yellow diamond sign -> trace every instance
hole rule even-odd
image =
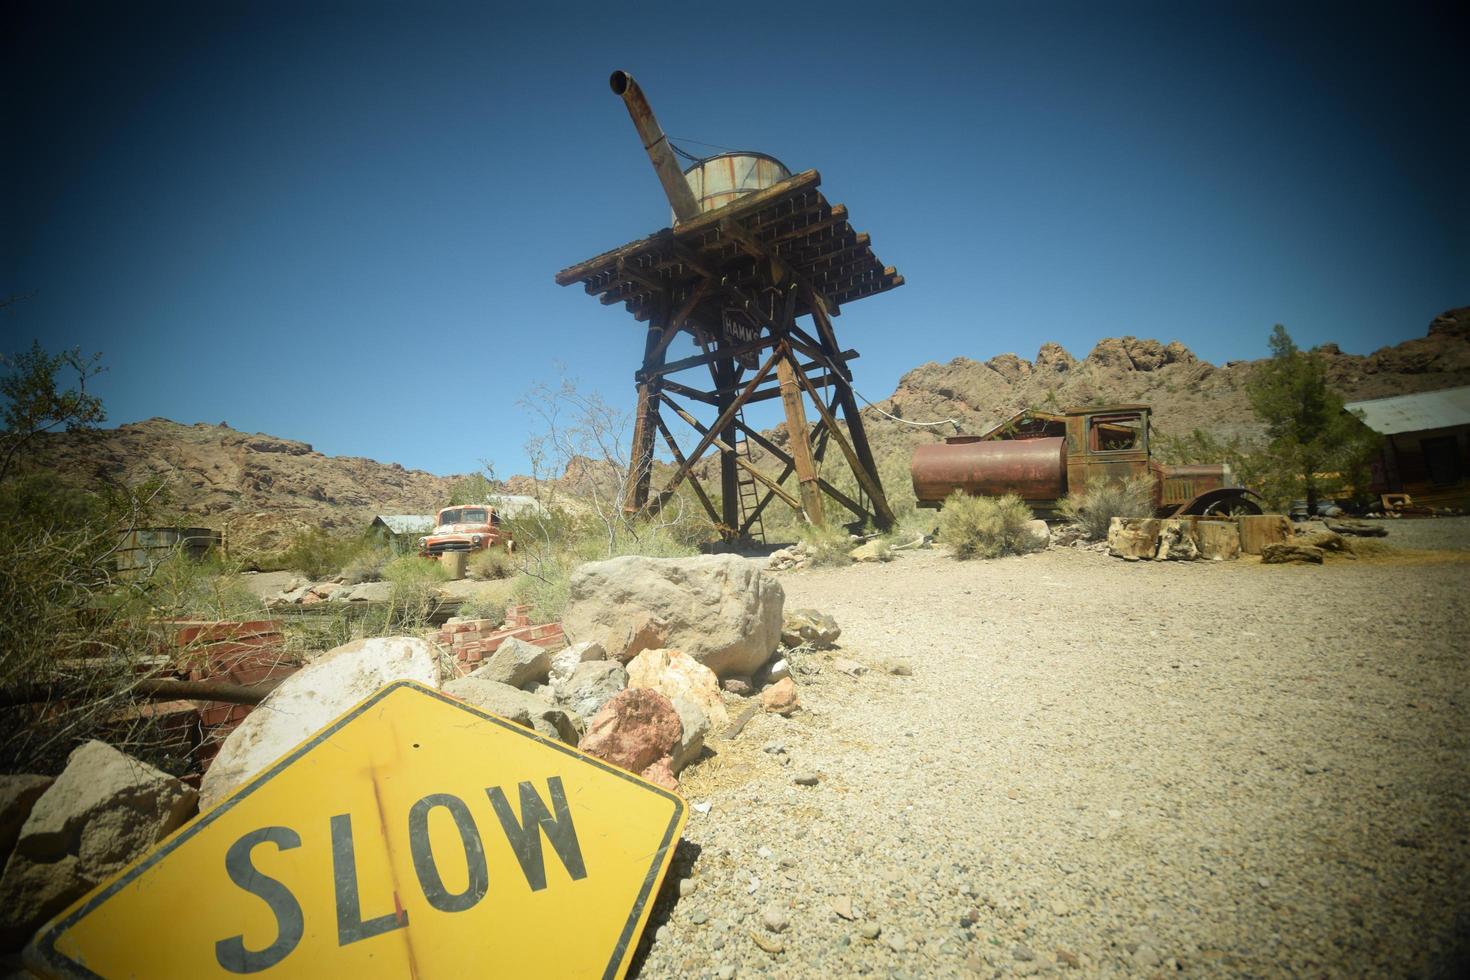
[[[469,976],[622,977],[681,832],[687,811],[681,798],[618,768],[406,680],[390,685],[358,705],[75,905],[44,929],[27,952],[27,965],[47,975],[67,977],[464,977]]]

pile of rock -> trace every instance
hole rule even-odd
[[[153,846],[196,813],[197,793],[184,783],[99,741],[87,741],[72,752],[61,776],[0,775],[0,858],[5,864],[0,879],[0,954],[17,951],[41,925]]]

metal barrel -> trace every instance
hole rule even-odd
[[[677,222],[688,221],[701,213],[694,195],[642,90],[632,76],[623,71],[614,71],[609,78],[610,87],[614,94],[622,98],[672,208]]]
[[[746,195],[770,187],[792,176],[787,167],[775,158],[765,154],[748,151],[735,151],[706,158],[683,171],[702,212],[708,212],[733,202]]]
[[[1066,461],[1065,438],[1059,437],[1034,439],[985,441],[960,437],[941,444],[919,446],[914,450],[911,462],[911,475],[915,494],[920,504],[936,505],[957,489],[971,495],[999,496],[1012,492],[1027,501],[1052,501],[1064,496],[1066,491]]]

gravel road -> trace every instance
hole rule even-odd
[[[803,711],[788,719],[762,714],[685,776],[685,793],[696,808],[634,968],[644,977],[1019,975],[1074,971],[1079,976],[1454,976],[1467,962],[1470,913],[1470,519],[1393,523],[1386,554],[1319,567],[1224,563],[1125,563],[1093,552],[1059,549],[1023,558],[959,563],[938,552],[907,553],[894,563],[783,574],[788,606],[826,610],[844,627],[839,649],[795,658]],[[870,668],[856,677],[840,672],[838,656]],[[885,669],[905,660],[912,677]]]

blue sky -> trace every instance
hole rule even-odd
[[[1331,340],[1356,353],[1421,335],[1435,313],[1470,301],[1464,16],[1451,4],[815,4],[739,10],[684,4],[116,4],[51,2],[10,7],[0,53],[5,84],[0,296],[21,296],[0,312],[0,347],[102,350],[109,371],[97,385],[113,424],[161,416],[301,439],[330,454],[361,455],[443,473],[470,471],[489,458],[502,475],[524,470],[528,416],[517,404],[532,383],[567,376],[631,409],[642,326],[551,278],[556,270],[665,226],[668,208],[626,115],[605,82],[615,67],[635,74],[671,136],[773,153],[795,171],[811,168],[908,284],[843,309],[838,337],[864,354],[854,365],[859,390],[876,401],[916,364],[1012,351],[1029,358],[1048,340],[1082,357],[1100,337],[1128,334],[1183,342],[1211,361],[1263,356],[1272,323],[1283,322],[1303,347]]]

